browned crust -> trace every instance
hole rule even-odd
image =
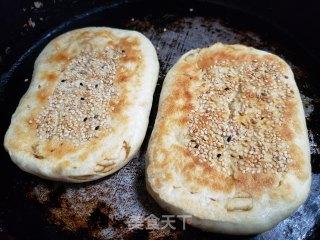
[[[197,55],[198,50],[187,56],[174,67],[174,71],[169,74],[170,83],[163,83],[168,93],[161,95],[160,105],[155,127],[149,144],[147,173],[155,184],[153,187],[157,189],[171,181],[168,172],[179,173],[184,177],[186,186],[189,190],[208,187],[212,191],[223,193],[229,193],[233,191],[238,191],[249,192],[254,198],[258,199],[266,192],[279,186],[279,181],[287,176],[287,172],[276,175],[269,173],[264,173],[254,174],[237,172],[231,176],[229,176],[222,172],[218,171],[207,163],[200,162],[199,159],[191,154],[183,143],[173,144],[168,148],[166,142],[169,135],[174,136],[173,129],[183,132],[183,129],[187,129],[188,114],[193,109],[197,94],[195,85],[201,86],[201,79],[198,77],[204,69],[214,65],[217,60],[233,60],[239,63],[256,59],[257,55],[253,52],[247,51],[243,51],[243,47],[235,46],[226,46],[216,51],[202,50],[197,59],[191,55]],[[295,98],[287,102],[287,106],[284,117],[286,124],[275,129],[281,132],[281,137],[290,143],[289,152],[294,160],[289,166],[289,173],[293,173],[302,181],[307,181],[310,177],[310,172],[308,171],[309,159],[305,149],[303,149],[292,141],[299,136],[306,136],[300,113],[301,103],[296,87],[295,90]],[[281,71],[288,72],[288,65],[281,59],[274,55],[264,55],[258,57],[260,61],[272,61],[281,66]],[[278,198],[285,199],[293,197],[290,186],[285,185],[281,188],[284,192],[280,194],[278,190],[271,192],[272,198]],[[162,160],[158,160],[160,155]]]
[[[103,132],[98,137],[83,145],[77,146],[68,141],[62,140],[39,141],[36,132],[36,124],[34,120],[39,114],[43,106],[46,106],[49,96],[53,94],[54,89],[59,81],[59,72],[53,71],[49,69],[38,73],[36,77],[41,80],[37,91],[32,95],[27,97],[34,99],[33,101],[37,102],[37,107],[32,109],[22,120],[21,125],[15,125],[13,130],[15,138],[11,138],[7,144],[11,151],[24,152],[24,153],[33,152],[30,146],[38,145],[38,151],[41,152],[41,158],[56,160],[61,160],[66,156],[81,150],[81,154],[78,161],[86,160],[89,154],[99,149],[101,139],[105,138],[107,133]],[[139,75],[143,70],[144,66],[141,58],[140,41],[138,37],[117,37],[110,31],[96,32],[98,31],[77,31],[70,35],[68,41],[78,41],[80,46],[82,45],[87,47],[89,40],[98,37],[109,39],[105,46],[118,48],[124,50],[125,54],[121,57],[118,70],[116,74],[115,85],[120,88],[121,95],[118,103],[111,102],[111,106],[116,107],[111,117],[124,125],[128,122],[128,117],[125,111],[132,104],[127,96],[128,92],[127,83],[128,80],[139,86],[140,77],[132,78],[133,75]],[[62,71],[66,66],[78,53],[74,48],[64,47],[60,44],[61,36],[50,42],[58,50],[53,54],[48,56],[46,63],[50,66],[59,65]],[[135,63],[135,68],[129,69],[125,67],[128,62]],[[22,99],[21,104],[25,104],[31,99]],[[95,48],[95,46],[90,47]]]

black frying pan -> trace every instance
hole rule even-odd
[[[197,1],[185,2],[174,1],[164,3],[141,1],[124,1],[110,2],[88,9],[57,26],[52,26],[48,23],[52,28],[42,32],[42,36],[34,40],[27,34],[25,47],[21,42],[16,47],[16,53],[22,50],[23,54],[15,57],[1,58],[3,70],[0,83],[1,137],[3,137],[19,100],[28,87],[32,72],[34,61],[45,45],[57,35],[76,28],[88,26],[106,26],[138,30],[150,38],[157,49],[161,67],[147,134],[139,155],[117,173],[98,181],[82,184],[70,184],[46,181],[22,172],[11,162],[7,153],[1,147],[0,176],[0,239],[170,239],[313,239],[320,239],[320,195],[319,132],[320,112],[319,95],[319,62],[306,49],[278,27],[244,11],[208,1]],[[168,229],[150,230],[144,229],[130,229],[128,223],[133,216],[148,216],[152,214],[159,217],[167,213],[158,206],[146,192],[144,174],[144,155],[156,115],[159,96],[163,80],[167,72],[181,55],[192,48],[205,47],[217,41],[228,43],[242,43],[275,53],[284,58],[292,66],[307,112],[307,121],[311,146],[313,174],[311,194],[305,204],[299,208],[297,212],[270,231],[254,236],[229,236],[203,232],[189,226],[184,231],[181,223],[177,219],[175,224],[176,230]],[[26,28],[32,28],[31,22]],[[64,14],[68,8],[64,6]],[[41,34],[35,31],[35,36]],[[33,45],[27,45],[31,41]]]

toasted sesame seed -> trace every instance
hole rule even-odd
[[[57,139],[68,139],[73,143],[77,145],[89,140],[94,137],[98,137],[99,131],[95,130],[102,129],[109,132],[110,126],[110,114],[113,110],[109,103],[112,99],[116,103],[118,102],[119,92],[113,83],[118,65],[119,59],[122,54],[120,50],[108,48],[102,51],[83,51],[69,62],[65,70],[62,72],[61,79],[53,93],[48,99],[48,104],[43,109],[36,119],[37,129],[37,134],[40,139],[47,140],[57,137]],[[75,99],[80,99],[80,101],[75,101]],[[97,87],[100,85],[104,87]]]
[[[235,166],[243,173],[275,173],[288,171],[288,163],[293,161],[287,145],[279,131],[283,122],[287,99],[291,98],[294,92],[281,76],[283,76],[281,67],[277,62],[255,59],[250,61],[239,62],[228,60],[216,60],[213,65],[206,69],[201,69],[203,73],[203,83],[200,87],[200,93],[197,99],[197,103],[188,115],[188,136],[190,141],[198,140],[189,144],[188,150],[203,162],[210,162],[209,165],[223,171]],[[201,154],[197,150],[201,148]],[[225,156],[234,156],[228,158]],[[232,140],[232,144],[228,143]]]

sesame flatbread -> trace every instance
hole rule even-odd
[[[23,170],[47,179],[71,182],[82,182],[97,179],[115,172],[127,163],[137,152],[145,136],[152,102],[153,94],[158,76],[159,65],[155,49],[149,40],[138,32],[101,27],[89,27],[68,32],[52,40],[44,49],[36,60],[32,80],[28,90],[21,100],[12,118],[11,123],[5,137],[4,145],[12,160]]]
[[[163,84],[156,121],[148,147],[146,159],[146,182],[148,191],[161,206],[173,214],[192,214],[192,225],[204,230],[232,234],[254,234],[268,230],[293,213],[306,199],[309,193],[311,178],[310,155],[305,118],[301,100],[292,71],[285,61],[275,55],[266,52],[240,45],[225,45],[218,43],[208,48],[192,50],[182,56],[168,73]]]

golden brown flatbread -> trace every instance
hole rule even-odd
[[[232,234],[253,234],[265,231],[271,228],[294,212],[306,200],[310,188],[311,174],[309,145],[306,124],[302,104],[292,71],[285,61],[270,53],[241,45],[225,45],[218,43],[208,48],[192,50],[182,56],[168,73],[163,84],[156,121],[149,144],[146,159],[146,182],[148,191],[161,206],[173,214],[189,214],[193,216],[192,225],[204,230]]]
[[[12,159],[21,169],[44,178],[55,180],[73,182],[82,182],[97,179],[115,172],[127,163],[137,152],[145,136],[154,91],[158,77],[159,65],[155,49],[149,40],[138,32],[101,27],[89,27],[68,32],[52,40],[44,49],[36,60],[32,80],[28,90],[21,100],[12,118],[11,124],[6,134],[4,144]]]

